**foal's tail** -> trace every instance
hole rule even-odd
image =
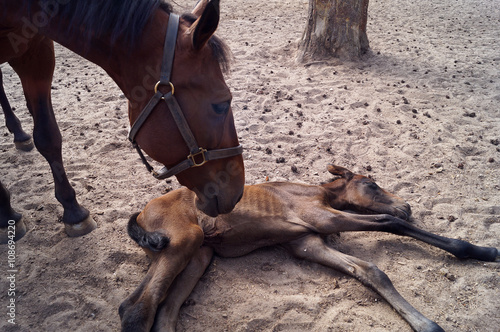
[[[157,252],[167,247],[170,242],[169,238],[160,232],[148,232],[143,229],[137,222],[137,218],[140,213],[134,213],[131,217],[128,223],[127,230],[130,237],[140,246],[148,249],[152,251]]]

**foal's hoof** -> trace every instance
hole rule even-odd
[[[23,237],[26,233],[27,230],[24,222],[21,218],[13,227],[0,228],[0,244],[6,244],[11,240],[17,241]]]
[[[75,224],[65,224],[65,230],[69,237],[77,237],[85,235],[89,233],[94,230],[97,226],[97,223],[93,220],[91,216],[89,215],[86,219],[79,223]]]
[[[32,138],[29,138],[29,139],[22,141],[15,141],[14,143],[17,150],[26,151],[26,152],[30,151],[34,148],[34,144]]]

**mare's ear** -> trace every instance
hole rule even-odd
[[[192,46],[196,51],[201,49],[205,45],[215,32],[217,28],[219,21],[220,14],[219,5],[219,0],[212,0],[207,3],[203,6],[202,2],[207,2],[203,0],[196,6],[195,11],[197,10],[198,6],[204,7],[203,11],[201,15],[193,24],[190,29],[192,32]]]
[[[197,17],[197,18],[201,16],[209,1],[210,0],[199,0],[192,12],[193,15]]]
[[[327,169],[331,174],[341,176],[341,177],[346,179],[347,180],[351,180],[354,175],[352,172],[345,168],[338,166],[330,164],[328,166],[327,164]]]

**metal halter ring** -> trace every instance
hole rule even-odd
[[[167,85],[167,84],[160,81],[158,81],[155,85],[154,89],[154,93],[156,94],[158,90],[158,87],[161,85]],[[173,96],[174,94],[174,89],[175,91],[173,83],[169,82],[168,83],[170,86],[171,88],[171,92]]]

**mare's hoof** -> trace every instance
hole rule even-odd
[[[32,138],[27,139],[29,140],[21,141],[15,141],[14,143],[17,150],[26,151],[26,152],[30,151],[34,148],[34,144]]]
[[[7,244],[10,240],[14,239],[14,241],[18,241],[20,239],[25,235],[27,230],[24,222],[21,218],[15,225],[15,228],[9,227],[4,228],[0,228],[0,244]]]
[[[65,230],[69,237],[77,237],[85,235],[89,233],[94,230],[97,226],[97,223],[93,220],[91,216],[89,215],[86,219],[81,222],[77,224],[65,224]]]

